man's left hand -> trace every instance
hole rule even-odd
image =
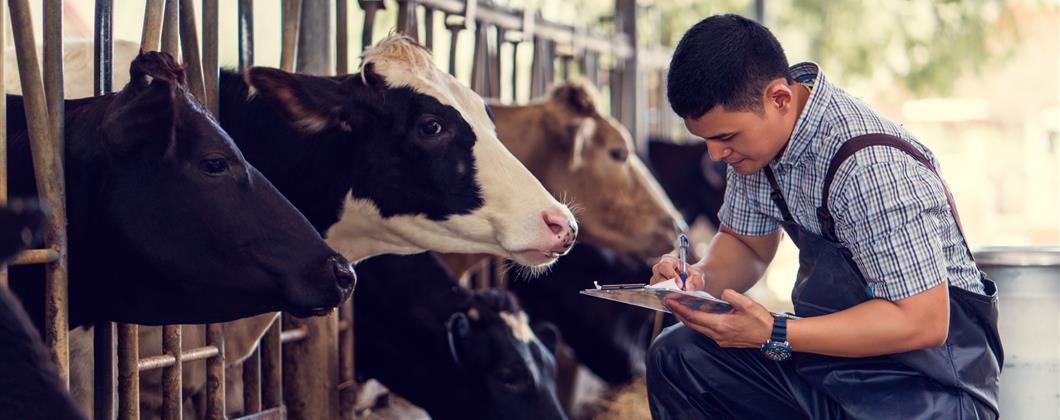
[[[720,346],[724,348],[760,348],[771,336],[773,317],[766,308],[746,296],[728,288],[722,293],[721,298],[731,304],[735,310],[731,313],[717,314],[692,309],[681,304],[675,299],[666,299],[665,304],[678,319],[688,327],[711,338]]]

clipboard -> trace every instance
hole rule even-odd
[[[635,284],[624,284],[604,285],[594,282],[596,289],[587,289],[580,291],[580,294],[627,304],[662,312],[671,313],[663,304],[664,299],[671,296],[684,306],[694,309],[718,314],[729,313],[733,311],[733,307],[727,302],[703,291],[683,291],[677,286],[675,278],[655,285]],[[800,318],[792,314],[770,311],[772,315],[796,319]]]
[[[733,307],[727,302],[702,291],[683,291],[678,288],[675,281],[673,279],[655,285],[633,284],[601,285],[595,282],[596,288],[582,290],[580,294],[623,303],[654,310],[669,313],[671,312],[663,305],[664,298],[671,297],[675,298],[680,304],[693,309],[714,313],[728,313],[733,311]]]

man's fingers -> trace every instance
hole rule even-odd
[[[755,305],[755,302],[746,296],[740,293],[730,289],[727,289],[722,293],[721,298],[729,303],[736,308],[742,311],[746,311]]]
[[[652,268],[653,275],[650,281],[650,284],[655,284],[673,278],[677,277],[677,268],[678,262],[671,256],[663,256],[658,263],[655,264]]]

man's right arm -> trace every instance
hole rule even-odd
[[[763,236],[747,236],[738,234],[723,225],[718,233],[712,240],[703,259],[688,268],[688,288],[692,290],[704,290],[715,296],[720,296],[725,289],[732,289],[741,293],[746,292],[762,277],[766,268],[775,255],[782,236],[782,230]],[[674,257],[665,256],[653,268],[653,276],[649,283],[653,284],[676,277],[679,264]]]

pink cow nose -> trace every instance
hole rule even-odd
[[[551,251],[559,253],[565,253],[572,246],[577,235],[577,227],[571,218],[558,211],[543,211],[542,218],[545,224],[554,235],[556,235],[557,242]]]

